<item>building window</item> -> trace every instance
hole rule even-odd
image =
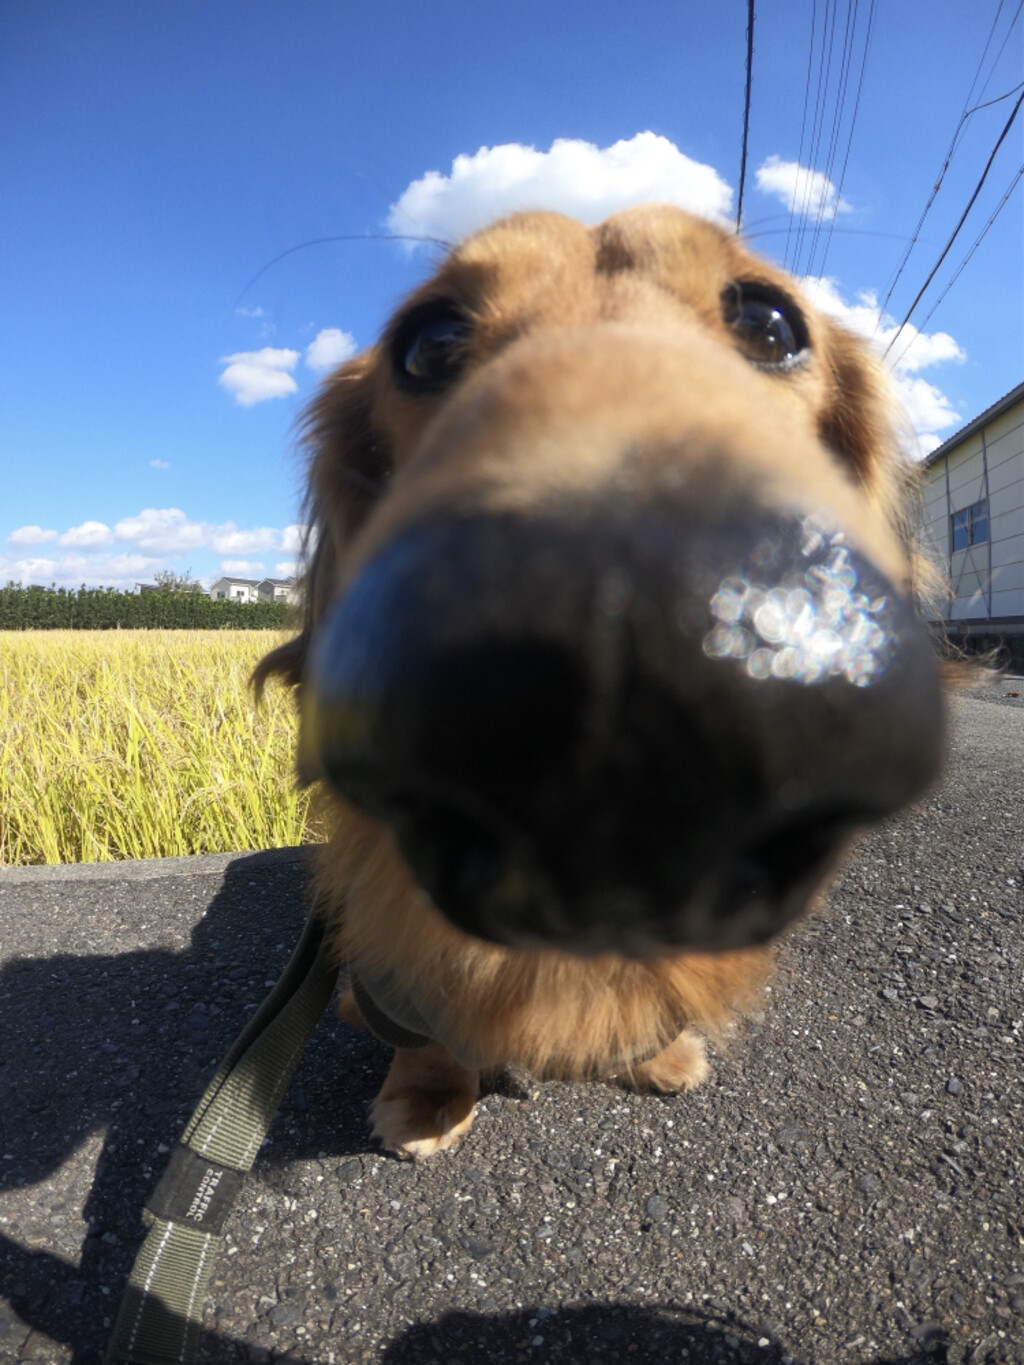
[[[951,548],[953,552],[966,549],[971,546],[988,541],[989,537],[988,499],[983,499],[951,515]]]

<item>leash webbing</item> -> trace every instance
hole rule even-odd
[[[224,1221],[262,1142],[297,1063],[333,991],[339,968],[332,964],[326,925],[314,910],[291,959],[275,986],[232,1046],[208,1086],[143,1213],[149,1230],[134,1263],[103,1365],[186,1365],[194,1359],[198,1344],[203,1304]]]

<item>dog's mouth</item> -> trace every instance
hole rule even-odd
[[[423,890],[457,927],[479,937],[519,949],[554,948],[583,957],[613,951],[632,958],[651,958],[672,950],[719,951],[765,943],[805,911],[856,827],[868,821],[865,811],[785,817],[727,852],[709,849],[704,859],[685,857],[611,876],[605,850],[599,850],[583,832],[579,848],[565,847],[560,859],[546,859],[526,840],[500,828],[502,822],[435,796],[398,792],[378,813],[393,830],[400,851]]]
[[[409,527],[361,571],[322,627],[304,694],[300,765],[307,778],[324,777],[344,796],[389,827],[409,868],[440,911],[465,932],[510,946],[648,957],[682,949],[721,950],[762,943],[804,912],[856,829],[894,813],[935,778],[942,756],[942,704],[930,642],[903,598],[862,555],[836,537],[808,531],[808,518],[743,505],[693,519],[659,504],[621,525],[605,512],[558,526],[487,516]]]

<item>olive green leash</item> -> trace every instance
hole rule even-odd
[[[274,988],[232,1046],[206,1090],[142,1215],[149,1229],[126,1286],[103,1365],[189,1365],[198,1347],[204,1299],[225,1221],[282,1098],[293,1071],[333,992],[339,968],[332,962],[327,927],[314,910],[289,963]]]

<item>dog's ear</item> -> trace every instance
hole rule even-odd
[[[936,626],[945,617],[950,583],[935,558],[935,547],[925,542],[920,472],[909,452],[915,444],[913,429],[898,404],[887,374],[859,339],[829,321],[829,392],[827,406],[819,424],[821,438],[847,463],[880,513],[888,519],[903,543],[909,569],[908,591],[922,619],[932,623],[945,682],[953,687],[982,683],[991,672],[994,659],[967,660]]]
[[[307,528],[303,556],[306,566],[302,581],[303,623],[299,635],[265,655],[255,667],[251,681],[258,697],[270,676],[278,676],[293,687],[302,681],[310,642],[337,589],[339,566],[344,550],[387,484],[391,469],[391,447],[373,421],[378,359],[376,349],[368,350],[343,366],[327,380],[307,412],[302,427],[302,441],[311,454],[305,504]]]
[[[828,367],[828,393],[819,424],[821,440],[839,454],[869,490],[874,490],[892,466],[898,448],[894,401],[887,379],[878,363],[868,352],[864,343],[841,327],[827,320],[828,344],[825,350]]]
[[[880,514],[886,518],[900,537],[912,561],[918,559],[916,502],[918,481],[908,449],[914,437],[908,421],[900,411],[888,376],[862,340],[827,319],[828,345],[825,349],[828,366],[826,401],[818,422],[820,439],[842,459]]]

